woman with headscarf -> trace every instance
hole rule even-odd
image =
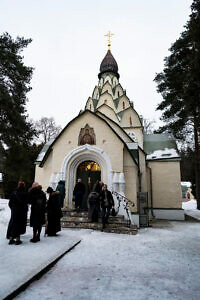
[[[12,193],[9,202],[9,206],[11,210],[11,216],[8,227],[7,234],[7,239],[9,239],[9,244],[13,244],[18,245],[22,243],[20,239],[20,235],[26,233],[27,215],[28,208],[27,201],[27,194],[25,190],[25,183],[21,180],[18,184],[17,190]]]
[[[36,182],[35,181],[32,185],[31,189],[29,191],[29,202],[31,205],[30,225],[33,229],[33,237],[30,241],[30,242],[35,243],[39,241],[40,241],[40,235],[42,227],[45,223],[45,216],[46,200],[46,196],[44,192],[42,190],[42,186],[40,185]]]
[[[56,186],[56,191],[60,192],[59,193],[59,199],[60,207],[63,208],[65,196],[65,182],[62,180],[61,179],[58,183],[57,188]]]

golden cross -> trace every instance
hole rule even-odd
[[[107,36],[108,38],[108,50],[110,50],[111,42],[110,37],[111,39],[111,35],[112,36],[115,34],[111,33],[111,31],[107,31],[109,32],[103,36]]]

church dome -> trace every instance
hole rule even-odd
[[[118,70],[118,66],[116,61],[111,53],[111,52],[112,51],[108,50],[106,55],[102,61],[100,67],[100,72],[98,76],[100,78],[103,73],[110,72],[114,73],[117,77],[118,79],[119,77]]]

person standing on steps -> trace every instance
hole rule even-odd
[[[79,212],[82,206],[83,197],[85,192],[85,187],[83,183],[82,182],[81,178],[78,178],[78,182],[76,184],[74,188],[73,195],[73,196],[75,199],[75,207],[77,212]]]
[[[23,242],[20,239],[20,235],[25,233],[26,231],[27,218],[28,204],[28,195],[26,191],[25,190],[25,184],[23,181],[19,181],[18,185],[17,190],[12,193],[9,202],[9,206],[11,210],[11,217],[8,225],[7,234],[7,239],[9,239],[9,244],[11,245],[12,244],[19,245]]]
[[[40,241],[40,235],[42,227],[45,223],[45,216],[46,200],[46,196],[44,192],[42,190],[42,186],[40,185],[36,182],[35,181],[32,185],[31,189],[29,191],[29,202],[31,205],[30,225],[33,229],[33,237],[30,241],[30,242],[35,243],[39,241]]]
[[[114,208],[114,202],[112,194],[107,188],[107,186],[108,185],[104,184],[102,192],[100,194],[100,198],[102,218],[102,230],[104,229],[106,224],[108,224],[108,220],[110,213],[111,208]]]
[[[61,231],[61,227],[60,220],[62,216],[62,213],[59,200],[59,192],[57,191],[52,191],[54,190],[50,187],[48,187],[46,192],[49,194],[49,198],[47,202],[47,227],[45,233],[49,236],[56,236],[57,231]]]
[[[57,188],[56,186],[56,191],[60,192],[59,193],[59,199],[60,207],[63,208],[64,201],[65,195],[65,182],[62,180],[61,179],[58,183]]]
[[[88,221],[91,222],[98,222],[99,210],[99,195],[95,190],[93,191],[89,194],[87,202],[88,202]]]

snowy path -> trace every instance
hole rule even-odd
[[[4,298],[13,292],[50,264],[52,262],[65,252],[75,245],[81,239],[76,236],[72,236],[68,235],[67,231],[61,231],[58,237],[53,237],[49,238],[42,235],[40,243],[33,244],[28,241],[32,238],[32,228],[28,227],[25,235],[21,236],[23,244],[17,246],[15,245],[8,245],[8,240],[4,237],[6,237],[6,233],[8,221],[10,216],[10,209],[8,208],[7,201],[2,201],[1,199],[0,204],[0,299]]]
[[[5,289],[12,291],[12,286],[20,283],[30,266],[30,277],[33,267],[44,262],[44,257],[53,256],[73,241],[82,240],[76,248],[66,255],[46,274],[38,281],[29,286],[26,291],[20,294],[16,299],[41,300],[45,299],[68,300],[106,300],[131,299],[144,300],[167,299],[171,300],[178,299],[183,300],[190,299],[195,300],[200,299],[200,280],[199,276],[200,256],[200,222],[166,222],[166,227],[162,221],[162,228],[154,228],[140,229],[136,236],[102,233],[89,230],[62,230],[60,237],[50,238],[42,238],[40,243],[33,245],[28,242],[32,231],[28,226],[27,234],[22,237],[23,244],[19,246],[8,245],[5,235],[10,214],[6,201],[0,200],[0,300]],[[195,202],[185,203],[185,209],[190,210],[198,216],[200,212],[195,209]]]
[[[197,207],[197,205],[196,200],[190,200],[190,201],[182,203],[182,207],[184,210],[186,215],[188,215],[198,220],[200,220],[200,211],[196,209]]]
[[[195,222],[170,222],[170,226],[162,229],[154,228],[143,229],[135,236],[108,234],[86,230],[78,231],[77,234],[81,234],[82,242],[78,246],[59,261],[56,266],[49,271],[40,281],[33,283],[26,291],[19,295],[16,299],[40,299],[95,300],[142,299],[146,300],[165,299],[178,299],[182,300],[187,299],[200,300],[200,280],[199,276],[200,256],[200,224]],[[74,235],[75,231],[70,233]]]

